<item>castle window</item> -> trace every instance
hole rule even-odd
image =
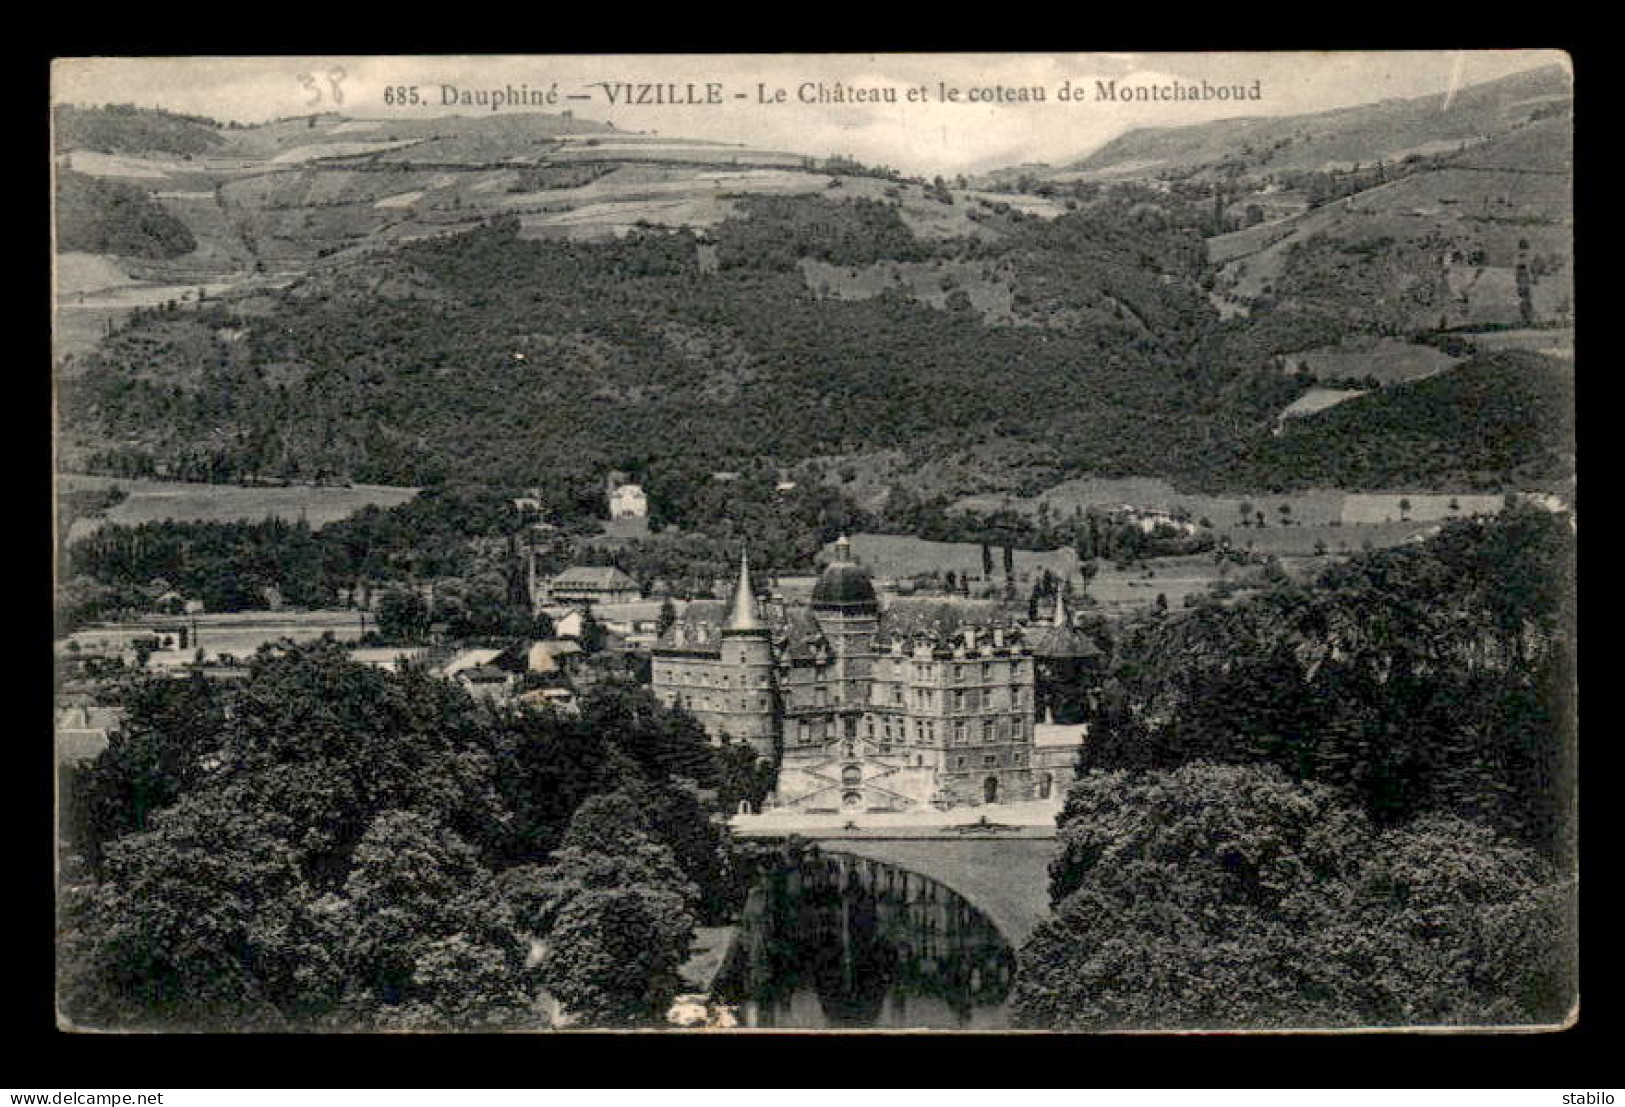
[[[985,743],[993,743],[996,739],[994,721],[990,718],[984,720],[982,726],[982,741]]]
[[[995,767],[998,762],[998,758],[996,754],[986,754],[983,758],[983,763],[984,767]]]
[[[967,729],[962,719],[954,722],[953,731],[953,740],[954,744],[959,745],[965,744],[967,737]]]
[[[982,662],[982,680],[985,682],[993,680],[993,662]]]
[[[965,666],[962,664],[956,664],[954,667],[954,681],[962,683],[965,679]]]

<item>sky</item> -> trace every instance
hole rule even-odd
[[[489,106],[446,105],[446,87],[458,93],[524,86],[536,91],[558,86],[558,107],[505,110],[563,110],[633,131],[743,143],[754,147],[823,156],[841,153],[911,173],[959,173],[1033,162],[1065,165],[1134,127],[1179,125],[1242,115],[1297,115],[1389,99],[1426,95],[1568,60],[1560,51],[1474,51],[1423,52],[1048,54],[401,56],[58,59],[53,68],[53,102],[82,104],[127,103],[247,123],[332,110],[359,119],[492,114]],[[1258,84],[1263,97],[1255,102],[1098,102],[1092,92],[1099,79],[1130,85],[1206,82],[1216,85]],[[609,104],[599,82],[668,82],[721,85],[721,104]],[[818,85],[897,89],[898,103],[801,103],[802,88]],[[1045,102],[971,103],[973,91],[1037,87],[1045,89]],[[386,104],[386,90],[416,86],[421,103],[405,107]],[[1065,83],[1091,90],[1088,100],[1061,102],[1056,94]],[[786,93],[783,103],[762,103],[759,86]],[[962,90],[959,102],[942,100],[943,84]],[[909,88],[924,89],[922,101],[907,101]],[[591,100],[563,100],[572,93]]]

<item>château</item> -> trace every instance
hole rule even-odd
[[[652,687],[662,702],[689,710],[716,740],[742,741],[778,765],[775,805],[808,811],[893,811],[1031,799],[1039,794],[1034,738],[1037,708],[1034,667],[1050,659],[1035,655],[1020,626],[962,626],[948,633],[889,629],[869,573],[854,561],[844,537],[818,578],[807,606],[768,618],[751,583],[748,559],[743,556],[733,599],[720,626],[673,625],[653,650]],[[1047,628],[1041,639],[1062,641],[1075,654],[1075,635]],[[1057,594],[1055,627],[1066,619],[1064,597]]]

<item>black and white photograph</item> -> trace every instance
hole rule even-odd
[[[966,1034],[1558,1033],[1579,1023],[1573,58],[1558,49],[1445,51],[56,57],[51,68],[55,1026],[65,1034]]]

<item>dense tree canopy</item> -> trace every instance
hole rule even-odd
[[[1572,890],[1550,864],[1480,825],[1438,815],[1382,832],[1327,787],[1292,782],[1274,768],[1195,764],[1176,770],[1087,773],[1073,787],[1062,815],[1060,851],[1051,871],[1056,914],[1022,948],[1013,1008],[1022,1024],[1072,1030],[1505,1024],[1561,1021],[1573,1000]]]
[[[643,1022],[664,1014],[694,922],[731,912],[741,891],[726,837],[697,788],[712,783],[718,771],[702,732],[641,689],[611,685],[587,694],[580,717],[478,704],[452,683],[412,669],[390,674],[353,663],[335,642],[260,651],[241,687],[219,687],[202,679],[136,678],[124,694],[130,715],[85,778],[77,842],[95,882],[66,892],[63,997],[69,1016],[92,1026],[467,1029],[539,1024],[538,996],[545,990],[577,1018]],[[614,984],[579,975],[602,957],[615,963]],[[531,959],[531,941],[576,954]]]
[[[1565,519],[1519,505],[1494,519],[1455,521],[1428,542],[1354,556],[1305,587],[1281,580],[1268,592],[1232,605],[1208,604],[1176,618],[1128,628],[1118,644],[1119,671],[1128,701],[1104,719],[1084,751],[1086,766],[1102,768],[1171,768],[1197,761],[1273,764],[1293,776],[1334,785],[1381,824],[1402,822],[1424,812],[1445,812],[1480,820],[1560,861],[1572,855],[1574,626],[1573,581],[1574,534]]]

